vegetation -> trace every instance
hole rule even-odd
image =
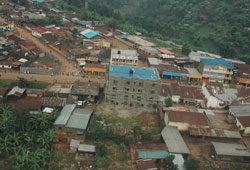
[[[13,87],[18,85],[22,87],[32,88],[37,89],[43,89],[47,87],[48,85],[48,83],[44,82],[43,82],[27,81],[26,79],[22,78],[21,77],[18,81],[12,80],[0,80],[0,87],[2,87],[13,88]]]
[[[185,160],[184,165],[185,166],[187,170],[198,170],[199,168],[199,163],[201,163],[197,160],[191,159],[187,160]]]
[[[108,151],[107,147],[103,144],[98,144],[96,147],[96,164],[97,168],[99,168],[104,167],[107,163],[109,159],[108,159],[107,155]]]
[[[174,155],[170,155],[165,159],[166,165],[167,170],[178,170],[178,165],[174,164],[173,161],[175,158],[175,156]]]
[[[166,107],[171,107],[173,103],[172,99],[173,98],[169,97],[165,100],[165,103]]]
[[[41,113],[37,115],[31,115],[28,110],[22,108],[18,108],[13,110],[9,105],[0,105],[0,132],[1,136],[0,141],[0,157],[3,159],[8,159],[11,161],[11,165],[12,169],[17,170],[23,169],[27,170],[42,169],[48,169],[49,161],[51,153],[50,151],[53,143],[54,134],[53,125],[53,120],[49,118],[45,114]]]
[[[62,22],[62,17],[60,16],[51,16],[47,17],[43,19],[32,19],[29,21],[27,22],[31,22],[29,23],[39,26],[43,26],[55,24],[56,25],[60,25]]]
[[[250,51],[250,45],[248,36],[249,32],[250,22],[248,22],[249,15],[248,13],[249,5],[246,0],[240,0],[236,1],[232,0],[220,0],[222,1],[213,0],[158,0],[88,0],[88,9],[84,9],[85,0],[58,0],[58,5],[63,9],[75,11],[79,13],[81,19],[103,20],[107,24],[114,28],[119,28],[125,31],[132,33],[136,31],[140,32],[147,36],[152,37],[159,38],[163,40],[173,40],[178,43],[182,44],[186,44],[193,48],[219,54],[225,57],[237,57],[250,63],[250,59],[248,55]]]

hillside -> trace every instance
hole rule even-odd
[[[103,18],[111,26],[122,29],[129,32],[133,32],[135,30],[143,33],[148,36],[160,38],[164,40],[168,40],[170,39],[182,44],[188,44],[194,48],[220,54],[225,57],[237,57],[249,62],[250,62],[250,8],[250,0],[190,0],[89,0],[88,9],[91,13],[86,12],[84,16],[85,19],[92,18]],[[60,0],[79,8],[84,6],[84,0]]]

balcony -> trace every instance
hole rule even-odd
[[[203,71],[204,72],[218,73],[228,74],[232,75],[233,73],[233,71],[228,71],[216,69],[208,69],[204,68]]]

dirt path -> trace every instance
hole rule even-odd
[[[23,28],[19,27],[15,27],[16,31],[21,35],[27,40],[28,40],[32,42],[43,52],[50,52],[58,58],[62,64],[61,70],[60,71],[61,73],[66,72],[72,72],[73,70],[77,72],[77,71],[81,71],[80,70],[77,66],[75,67],[73,62],[69,62],[66,58],[67,57],[63,55],[56,50],[43,43],[36,38],[37,37],[32,36],[30,32],[27,31]]]

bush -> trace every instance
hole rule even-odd
[[[173,98],[169,97],[165,100],[165,103],[166,107],[171,107],[173,103],[172,99]]]
[[[200,162],[198,160],[190,159],[188,161],[187,159],[184,163],[184,167],[185,166],[187,170],[198,170],[199,168],[199,164]]]

